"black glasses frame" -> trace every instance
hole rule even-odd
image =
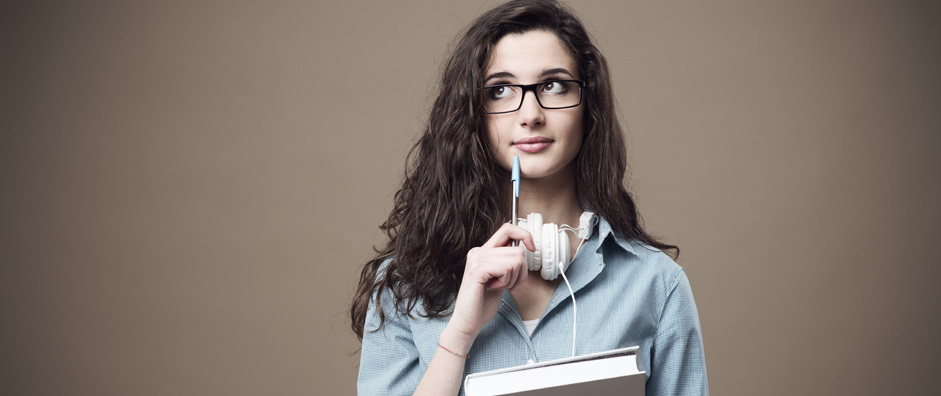
[[[550,80],[539,83],[526,85],[518,84],[498,84],[484,87],[480,90],[503,87],[518,87],[522,90],[521,97],[518,107],[512,110],[495,112],[484,111],[485,114],[503,114],[517,111],[522,107],[527,91],[533,91],[535,97],[540,107],[544,109],[565,109],[579,106],[581,102],[583,89],[588,85],[582,80]],[[542,104],[539,98],[539,94],[536,90],[537,87],[554,82],[570,82],[577,83],[579,90],[578,102],[575,104],[570,106],[556,107],[548,107]]]

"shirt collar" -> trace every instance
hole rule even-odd
[[[609,238],[613,239],[616,244],[629,253],[636,255],[635,246],[621,235],[613,230],[605,218],[599,216],[598,230],[597,230],[601,243],[599,243],[597,252],[600,252],[606,241]]]

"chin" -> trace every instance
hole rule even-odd
[[[533,166],[521,169],[521,177],[529,179],[540,179],[552,176],[557,174],[563,169],[554,167],[546,166]]]

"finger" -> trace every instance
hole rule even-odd
[[[520,264],[519,255],[519,248],[495,248],[499,252],[490,258],[489,263],[483,269],[483,275],[481,280],[488,290],[501,290],[509,288],[515,283],[519,273]]]
[[[510,277],[508,282],[506,285],[506,289],[512,289],[516,284],[521,271],[518,263],[511,264],[510,273],[509,271]]]
[[[484,282],[487,290],[500,290],[505,289],[510,282],[512,275],[510,271],[507,271],[508,266],[504,263],[494,263],[496,268],[489,275]]]
[[[525,261],[525,256],[521,254],[522,258],[520,262],[520,267],[519,274],[515,283],[515,284],[511,285],[510,290],[515,290],[515,288],[521,285],[527,281],[529,274],[528,268]]]
[[[509,290],[516,290],[516,288],[525,283],[529,278],[529,270],[530,269],[526,268],[526,264],[523,264],[523,266],[520,270],[520,274],[519,278],[516,279],[516,284]]]
[[[489,291],[494,291],[506,289],[509,283],[508,279],[510,276],[509,272],[502,275],[504,276],[496,278],[492,278],[485,283],[486,289]]]
[[[468,258],[464,275],[466,280],[482,285],[489,290],[510,288],[519,283],[520,272],[526,272],[524,247],[499,247],[487,248],[481,247],[472,249],[468,253]]]
[[[531,251],[535,251],[535,246],[530,232],[523,228],[509,223],[506,223],[492,235],[490,239],[482,246],[487,247],[498,247],[507,246],[511,240],[515,240],[522,241],[525,246]]]
[[[488,280],[486,284],[489,290],[513,289],[524,281],[528,273],[525,263],[525,257],[521,248],[517,247],[510,247],[506,248],[493,248],[500,252],[501,257],[498,265],[503,266],[504,275],[498,278]]]

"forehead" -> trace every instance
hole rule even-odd
[[[518,34],[506,35],[498,41],[492,52],[490,64],[486,71],[485,75],[504,72],[514,75],[516,79],[529,81],[537,79],[543,71],[561,68],[569,71],[573,77],[578,78],[575,61],[569,51],[557,36],[553,33],[541,30],[536,30]]]

